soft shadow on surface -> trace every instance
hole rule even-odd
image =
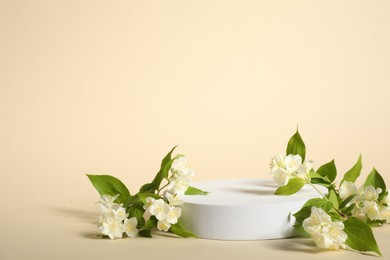
[[[277,189],[278,187],[274,182],[270,182],[268,183],[262,183],[261,186],[272,188]]]
[[[274,195],[274,191],[272,190],[259,190],[251,189],[253,190],[241,189],[235,189],[235,191],[237,191],[241,193],[244,193],[258,195],[267,195],[271,196],[269,195]]]
[[[97,233],[81,233],[81,236],[88,239],[106,239],[104,238],[99,234]],[[109,239],[108,237],[107,239]]]
[[[318,249],[320,248],[316,247],[313,241],[309,239],[288,238],[286,239],[281,239],[272,243],[268,244],[275,249],[285,251],[305,252],[306,253],[317,254],[323,252],[329,252],[328,250]]]
[[[90,212],[83,210],[75,208],[69,208],[53,207],[48,208],[57,216],[62,216],[67,218],[71,217],[80,221],[92,224],[96,224],[98,220],[98,214],[95,212]]]
[[[91,225],[95,226],[97,232],[89,231],[81,231],[79,230],[75,232],[78,236],[89,239],[104,239],[101,234],[100,235],[97,226],[99,216],[99,212],[87,211],[79,208],[59,207],[52,206],[48,208],[52,217],[67,219],[72,222],[80,222],[88,224],[84,227],[88,230],[92,230]]]

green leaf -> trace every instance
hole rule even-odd
[[[322,176],[318,173],[316,172],[312,169],[309,174],[309,178],[323,178],[323,176]]]
[[[356,180],[359,176],[361,172],[362,168],[362,158],[360,154],[358,160],[356,163],[347,173],[345,173],[344,177],[340,184],[344,181],[355,182]]]
[[[208,192],[201,190],[191,186],[190,185],[185,193],[185,195],[207,195],[208,193]]]
[[[139,231],[139,236],[142,237],[152,238],[151,230],[143,230]]]
[[[143,203],[145,204],[146,203],[146,199],[149,197],[151,197],[157,200],[158,199],[162,199],[162,197],[156,194],[152,193],[138,193],[137,195],[142,202]]]
[[[306,182],[304,179],[300,178],[293,178],[289,180],[289,181],[286,185],[282,186],[281,186],[275,191],[275,195],[291,195],[299,191],[306,183]]]
[[[317,173],[324,177],[328,177],[329,181],[332,182],[334,181],[337,175],[337,170],[335,165],[334,160],[331,161],[321,166],[317,171]]]
[[[179,220],[178,222],[170,227],[170,231],[177,235],[181,237],[186,238],[192,237],[196,238],[198,237],[194,234],[188,231],[184,228]]]
[[[327,212],[331,209],[333,205],[328,203],[330,202],[324,198],[314,198],[309,200],[304,204],[303,208],[304,207],[311,207],[313,206],[318,207],[323,209]]]
[[[152,216],[145,224],[143,228],[142,226],[142,230],[151,230],[157,227],[157,222],[158,222],[156,218]]]
[[[138,201],[133,204],[127,209],[127,213],[129,214],[129,218],[134,217],[136,217],[138,222],[137,225],[138,228],[140,228],[144,226],[145,225],[145,221],[143,215],[145,211],[143,208],[144,203],[140,201]]]
[[[130,195],[130,193],[126,186],[118,179],[112,176],[108,175],[88,175],[87,173],[88,178],[99,193],[100,195],[104,195],[107,194],[113,196],[119,194],[119,196],[116,201],[119,203],[124,203]]]
[[[373,169],[369,175],[368,175],[363,187],[372,186],[375,188],[381,188],[382,190],[381,194],[379,196],[379,200],[380,202],[383,198],[386,192],[387,192],[386,185],[382,177],[377,171],[374,167]]]
[[[298,228],[301,224],[302,226],[303,221],[311,215],[311,206],[306,206],[308,207],[302,207],[299,211],[292,215],[295,217],[296,221],[296,225]]]
[[[161,183],[164,178],[166,179],[168,178],[168,174],[174,160],[172,160],[172,154],[175,149],[178,146],[176,146],[171,149],[171,150],[163,159],[161,163],[160,169],[159,171],[152,182],[152,186],[155,190],[159,190],[160,186]]]
[[[304,143],[298,131],[298,129],[295,134],[291,137],[288,143],[287,150],[286,148],[286,153],[287,155],[291,154],[295,155],[297,154],[301,156],[303,161],[305,160],[306,148]]]
[[[339,207],[339,204],[338,197],[334,190],[330,190],[327,196],[329,201],[332,203],[332,210],[331,208],[330,212],[336,212],[337,214],[336,208],[338,211]]]
[[[146,192],[151,193],[155,191],[154,185],[151,183],[146,183],[148,184],[145,184],[140,188],[139,192],[146,193]]]
[[[345,221],[344,222],[344,230],[348,237],[345,243],[347,245],[353,249],[362,252],[370,252],[368,251],[374,252],[381,256],[381,253],[378,247],[371,228],[367,224],[356,218],[352,217]]]
[[[126,201],[123,203],[123,207],[126,208],[138,200],[138,196],[137,195],[133,195],[128,197],[127,197]]]
[[[381,226],[387,222],[386,220],[373,220],[367,219],[366,222],[370,227],[376,227]]]
[[[303,227],[302,224],[294,224],[293,226],[295,233],[296,231],[297,236],[305,237],[308,238],[312,236],[307,232],[306,231]]]
[[[347,205],[356,195],[357,194],[352,194],[354,195],[351,195],[344,200],[340,203],[339,208],[341,209],[347,206]]]
[[[352,210],[355,208],[355,204],[352,204],[347,207],[341,208],[341,212],[346,215],[349,216],[353,215],[352,214]]]
[[[319,178],[313,178],[309,181],[313,184],[318,184],[325,187],[329,189],[329,188],[333,187],[332,183],[329,181],[327,177],[323,177]]]

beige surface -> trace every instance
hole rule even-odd
[[[84,173],[105,173],[117,176],[134,190],[153,177],[164,154],[174,145],[180,144],[179,152],[187,154],[197,174],[196,180],[239,177],[254,178],[268,176],[269,157],[283,152],[288,139],[299,126],[308,148],[308,157],[315,160],[316,166],[335,158],[340,172],[345,172],[362,152],[365,174],[373,165],[390,181],[388,153],[390,125],[390,3],[386,1],[69,1],[26,1],[0,0],[0,170],[1,178],[0,201],[2,208],[0,216],[0,259],[107,259],[111,256],[174,259],[184,257],[225,259],[286,257],[328,259],[338,257],[360,259],[364,256],[346,252],[331,253],[323,252],[315,253],[305,240],[288,240],[245,242],[228,242],[164,238],[109,241],[95,239],[98,213],[95,203],[98,198]],[[374,230],[384,255],[390,257],[389,239],[390,227]]]

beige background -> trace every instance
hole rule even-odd
[[[96,227],[98,195],[85,177],[85,173],[105,173],[117,176],[134,191],[142,184],[154,177],[162,157],[175,145],[180,144],[178,152],[186,154],[197,174],[196,180],[223,178],[253,178],[268,177],[269,158],[278,153],[283,153],[288,139],[298,126],[307,146],[308,158],[314,159],[316,167],[335,158],[340,173],[346,172],[362,152],[365,175],[374,166],[390,182],[389,148],[390,114],[390,3],[386,1],[103,1],[22,1],[0,0],[0,144],[1,204],[0,259],[107,259],[111,257],[148,258],[157,255],[164,259],[177,259],[185,256],[189,259],[209,258],[222,259],[291,257],[325,259],[340,257],[360,259],[364,256],[347,252],[316,252],[309,241],[296,239],[270,241],[230,242],[176,239],[159,236],[154,240],[143,239],[112,241],[94,239],[98,231]],[[390,228],[375,229],[384,257],[390,257],[389,241]]]

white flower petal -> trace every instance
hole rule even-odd
[[[378,199],[379,195],[382,191],[382,189],[380,188],[375,189],[372,185],[365,187],[363,193],[361,195],[362,200],[371,201],[379,200]]]
[[[155,216],[158,220],[162,220],[166,219],[166,217],[169,211],[169,206],[164,200],[160,199],[156,200],[155,200],[151,206],[149,208],[151,214]]]
[[[167,187],[167,192],[172,194],[183,195],[185,195],[184,194],[190,185],[191,181],[191,180],[190,176],[182,175],[181,175],[176,178],[172,178],[170,181],[170,183]]]
[[[167,191],[164,194],[165,197],[168,201],[170,206],[178,206],[183,204],[183,201],[178,198],[180,197],[173,195]]]
[[[361,212],[367,216],[370,220],[382,220],[382,215],[378,204],[374,201],[370,201],[366,200],[368,201],[364,201],[363,208],[361,208]]]
[[[144,213],[143,216],[144,220],[147,221],[149,220],[152,215],[149,208],[147,208]]]
[[[181,215],[182,211],[182,209],[181,208],[172,206],[169,211],[167,215],[166,220],[171,224],[176,224]]]
[[[101,231],[102,234],[105,235],[109,236],[112,239],[118,238],[122,238],[123,234],[125,231],[124,225],[123,225],[122,221],[112,218],[108,218],[102,217],[99,222],[99,227]]]
[[[283,156],[279,154],[280,155],[276,155],[274,158],[273,157],[270,165],[271,171],[274,168],[280,168],[285,169],[286,167],[284,159],[284,156]]]
[[[187,168],[187,166],[188,162],[186,157],[185,156],[181,156],[177,158],[173,161],[171,168],[171,172],[175,175],[181,175],[181,173],[183,170],[183,169]]]
[[[341,199],[345,199],[352,195],[358,194],[357,193],[357,189],[356,185],[352,182],[347,181],[343,181],[341,185],[340,184],[339,193]]]
[[[171,226],[171,225],[168,221],[164,220],[160,221],[158,221],[157,226],[158,229],[162,231],[168,231]]]
[[[149,208],[154,203],[155,199],[151,197],[147,197],[146,200],[146,202],[143,207],[145,209]]]
[[[126,209],[117,204],[115,205],[113,205],[112,212],[113,210],[113,215],[115,219],[122,221],[126,218],[127,218],[128,214],[127,212],[126,214]]]
[[[281,168],[274,168],[271,173],[273,179],[278,186],[283,186],[287,184],[289,180],[292,176],[285,170]]]
[[[286,156],[285,161],[286,169],[288,173],[293,173],[297,172],[300,166],[301,164],[302,166],[302,157],[299,155],[293,155],[291,154]]]
[[[117,204],[113,202],[119,197],[119,194],[115,195],[117,196],[112,196],[107,194],[103,194],[105,195],[102,195],[99,202],[98,201],[101,211],[101,212],[106,213],[104,212],[110,211],[113,205],[115,205]]]
[[[137,219],[134,217],[133,217],[129,219],[125,219],[124,223],[125,231],[128,236],[128,237],[135,238],[138,234],[137,223]]]
[[[390,223],[390,209],[389,207],[385,207],[384,210],[383,208],[380,214],[381,214],[381,219],[386,221],[386,223]]]
[[[345,242],[347,238],[347,234],[343,230],[345,225],[340,221],[333,222],[330,217],[323,209],[315,207],[311,207],[311,216],[303,221],[303,226],[306,231],[312,236],[314,241],[318,247],[322,248],[335,250],[340,248],[345,248]]]

